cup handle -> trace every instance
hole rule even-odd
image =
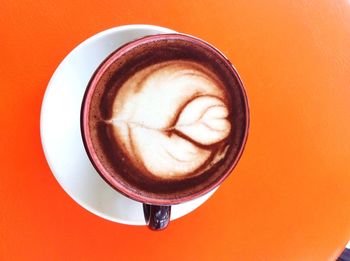
[[[168,225],[170,220],[171,208],[171,206],[164,205],[164,206],[155,205],[143,204],[143,208],[145,220],[148,227],[152,230],[161,230],[165,229]]]

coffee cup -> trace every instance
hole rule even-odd
[[[247,98],[241,81],[234,67],[222,53],[211,45],[195,37],[183,34],[163,34],[147,36],[130,42],[117,49],[100,64],[88,83],[81,107],[81,131],[85,149],[90,160],[97,171],[106,182],[119,192],[132,199],[143,203],[145,221],[152,230],[163,230],[169,223],[171,212],[171,205],[183,203],[201,196],[216,188],[231,174],[243,151],[247,138],[249,122],[249,112]]]

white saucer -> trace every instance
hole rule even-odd
[[[84,91],[91,76],[100,63],[112,52],[120,46],[134,39],[147,35],[165,33],[174,33],[174,31],[162,27],[146,25],[127,25],[110,29],[97,34],[86,40],[69,53],[57,68],[49,83],[43,100],[40,123],[42,144],[46,158],[54,176],[65,191],[80,205],[91,212],[106,219],[120,223],[132,225],[145,225],[143,214],[142,204],[125,197],[110,187],[97,173],[90,162],[83,146],[80,129],[80,109]],[[209,193],[197,199],[181,204],[172,207],[172,220],[181,217],[195,209],[207,200],[216,191],[214,190]]]

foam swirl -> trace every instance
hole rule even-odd
[[[227,118],[229,114],[225,93],[218,78],[210,71],[200,64],[189,61],[175,60],[152,65],[137,72],[126,81],[118,91],[114,101],[112,118],[108,122],[113,125],[113,131],[117,142],[131,162],[140,170],[162,178],[174,178],[198,174],[197,172],[224,155],[220,154],[214,155],[215,145],[227,138],[231,129],[231,125]]]

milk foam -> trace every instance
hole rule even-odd
[[[226,139],[230,133],[231,125],[227,118],[229,113],[225,94],[218,78],[210,71],[200,64],[190,61],[174,60],[155,64],[138,71],[125,82],[118,91],[114,101],[112,117],[108,122],[113,125],[113,130],[116,141],[133,164],[141,170],[162,178],[173,178],[196,174],[199,169],[205,168],[209,161],[216,161],[225,155],[213,155],[215,144]]]

